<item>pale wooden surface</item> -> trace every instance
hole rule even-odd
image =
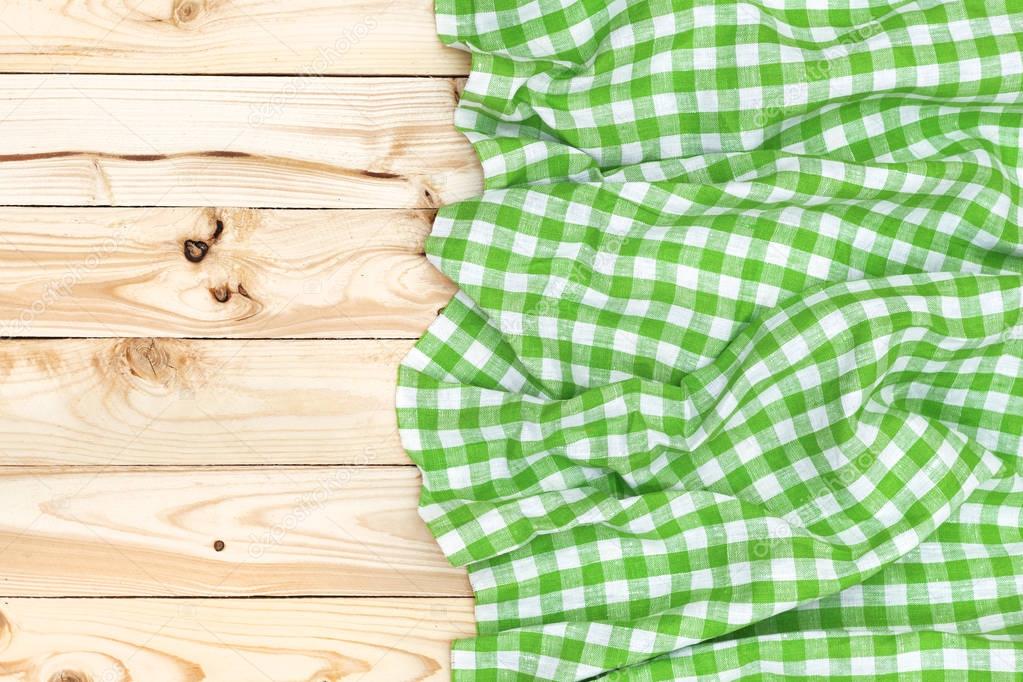
[[[0,4],[0,61],[6,71],[121,73],[232,73],[333,75],[458,75],[468,73],[468,56],[462,52],[444,48],[436,37],[432,0],[130,0],[6,0]]]
[[[454,286],[427,262],[421,251],[435,211],[429,210],[286,210],[146,208],[0,208],[0,336],[118,336],[416,338],[452,296]]]
[[[0,549],[4,558],[0,588],[6,596],[106,596],[399,595],[469,595],[464,571],[449,566],[417,514],[418,474],[413,467],[303,467],[269,466],[233,468],[124,467],[0,468],[0,499],[4,499],[4,512],[0,517]]]
[[[412,341],[366,340],[237,340],[151,339],[36,339],[0,342],[0,439],[4,465],[277,464],[409,464],[398,439],[394,413],[394,385],[397,362],[411,349]]]
[[[458,96],[457,79],[304,77],[301,88],[290,88],[279,78],[264,77],[10,74],[0,76],[0,120],[4,129],[0,154],[0,204],[25,205],[315,207],[331,208],[432,207],[471,196],[480,189],[481,175],[470,145],[452,126],[452,112]]]
[[[420,480],[399,445],[392,406],[397,363],[449,298],[454,287],[428,265],[421,249],[436,207],[479,192],[481,172],[470,146],[451,124],[469,58],[435,39],[431,0],[14,0],[0,3],[0,681],[41,682],[446,679],[450,640],[474,634],[466,571],[448,565],[416,512]]]
[[[67,682],[196,682],[200,680],[271,680],[275,682],[358,680],[387,682],[446,679],[448,641],[473,634],[470,599],[323,599],[274,600],[203,600],[199,599],[53,600],[0,599],[0,680],[6,682],[41,681]]]

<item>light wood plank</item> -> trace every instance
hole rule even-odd
[[[0,465],[75,465],[346,464],[376,465],[409,463],[399,443],[394,416],[394,390],[398,363],[411,347],[413,341],[259,341],[150,339],[96,339],[0,341]]]
[[[6,0],[0,4],[0,65],[5,71],[34,72],[165,73],[261,73],[327,75],[399,74],[416,75],[451,75],[468,73],[468,54],[442,46],[436,37],[432,0],[132,0],[91,0],[87,2],[60,0]]]
[[[452,119],[460,82],[449,79],[395,78],[299,78],[247,77],[64,75],[0,75],[0,205],[131,205],[347,208],[433,207],[478,193],[481,185],[480,168],[467,141],[453,128]]]
[[[0,468],[0,494],[5,511],[0,517],[1,594],[12,596],[54,596],[129,595],[162,596],[316,595],[465,596],[470,594],[464,570],[449,566],[415,510],[420,488],[415,467],[353,467],[145,468]]]
[[[0,337],[45,336],[336,337],[418,337],[452,295],[455,287],[427,262],[421,251],[432,221],[433,210],[329,210],[0,208]]]
[[[471,599],[386,599],[264,599],[256,600],[146,599],[52,600],[0,599],[0,680],[7,682],[37,681],[94,682],[156,682],[266,680],[277,682],[321,682],[340,680],[395,682],[410,680],[448,680],[450,640],[474,635]]]

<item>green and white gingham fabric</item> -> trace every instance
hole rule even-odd
[[[452,645],[454,680],[1023,680],[1023,3],[1018,0],[611,0],[437,0],[441,39],[473,53],[473,70],[455,119],[484,162],[484,195],[440,209],[426,253],[461,289],[400,367],[397,403],[402,442],[423,473],[421,513],[450,561],[467,567],[475,594],[478,636]]]

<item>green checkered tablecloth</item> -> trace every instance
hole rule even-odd
[[[455,119],[482,159],[487,185],[482,196],[441,209],[426,247],[430,260],[461,288],[401,366],[397,399],[402,442],[423,473],[421,513],[451,563],[467,566],[476,598],[478,636],[452,645],[455,680],[804,680],[1023,679],[1023,189],[1023,0],[646,0],[438,0],[437,21],[443,41],[471,51],[474,66]]]

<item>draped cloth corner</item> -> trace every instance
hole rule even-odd
[[[443,42],[471,51],[473,64],[455,119],[483,162],[484,194],[439,210],[426,255],[460,290],[399,367],[397,410],[402,443],[424,476],[420,512],[450,562],[467,567],[476,599],[477,636],[452,645],[453,679],[623,680],[1018,679],[1023,665],[1023,252],[1020,224],[1023,133],[1023,4],[1010,0],[868,0],[849,4],[768,0],[437,0],[437,25]]]

